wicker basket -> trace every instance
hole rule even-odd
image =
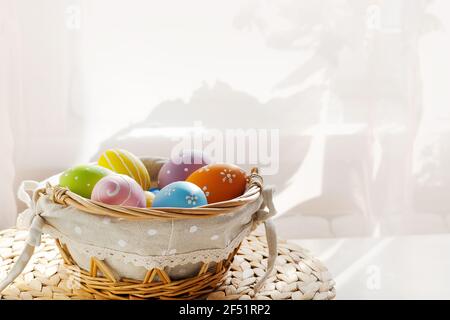
[[[100,297],[119,300],[138,299],[194,299],[201,298],[210,293],[221,284],[239,248],[240,244],[222,261],[216,263],[204,262],[200,264],[194,276],[180,279],[171,279],[168,270],[158,268],[148,269],[143,279],[131,279],[123,277],[118,277],[114,269],[103,261],[94,257],[90,257],[90,267],[83,269],[72,255],[68,246],[56,237],[55,241],[73,280],[79,285],[81,289]],[[71,192],[67,189],[47,184],[45,188],[38,189],[34,193],[33,198],[34,204],[43,195],[51,198],[54,203],[64,206],[71,207],[89,214],[124,219],[138,223],[143,220],[152,219],[172,221],[179,219],[202,219],[232,213],[245,205],[259,201],[263,196],[263,180],[255,167],[248,177],[248,187],[242,196],[232,200],[213,204],[197,208],[164,208],[152,209],[134,208],[109,205],[89,200]],[[255,229],[257,225],[266,219],[260,217],[254,219],[250,232]],[[255,217],[263,210],[255,210]],[[270,260],[274,261],[274,256]]]

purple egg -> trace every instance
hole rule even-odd
[[[161,189],[173,182],[182,181],[186,180],[189,175],[198,169],[213,162],[208,155],[201,151],[193,150],[187,150],[180,152],[180,154],[172,158],[162,166],[159,172],[158,179],[158,187]]]

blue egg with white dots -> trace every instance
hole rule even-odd
[[[192,183],[184,181],[178,181],[170,184],[161,189],[155,196],[152,206],[153,208],[158,207],[167,207],[190,208],[202,206],[207,204],[207,200],[205,195],[203,191],[196,185]]]

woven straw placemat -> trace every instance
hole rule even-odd
[[[303,300],[325,300],[334,299],[335,295],[334,282],[326,267],[308,251],[291,243],[279,240],[278,251],[279,255],[276,262],[275,269],[258,294],[253,295],[252,286],[264,272],[267,261],[267,245],[264,236],[254,233],[244,241],[238,253],[235,257],[224,283],[217,291],[210,294],[206,299],[217,300],[235,300],[239,299],[278,300],[282,299]],[[63,266],[62,259],[52,239],[44,235],[40,246],[36,251],[22,274],[0,295],[0,299],[46,300],[51,299],[103,299],[78,289]],[[3,279],[21,252],[28,232],[9,229],[0,232],[0,279]]]

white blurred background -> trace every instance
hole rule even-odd
[[[0,229],[14,225],[17,212],[24,208],[16,200],[15,191],[23,179],[41,180],[70,166],[95,159],[100,151],[113,146],[122,147],[140,155],[168,156],[177,136],[185,136],[199,120],[205,130],[236,128],[280,129],[279,173],[265,178],[277,187],[276,203],[279,213],[276,222],[281,237],[288,238],[318,238],[446,233],[450,231],[450,112],[450,41],[449,34],[450,2],[446,0],[255,0],[251,1],[48,0],[0,0]]]

